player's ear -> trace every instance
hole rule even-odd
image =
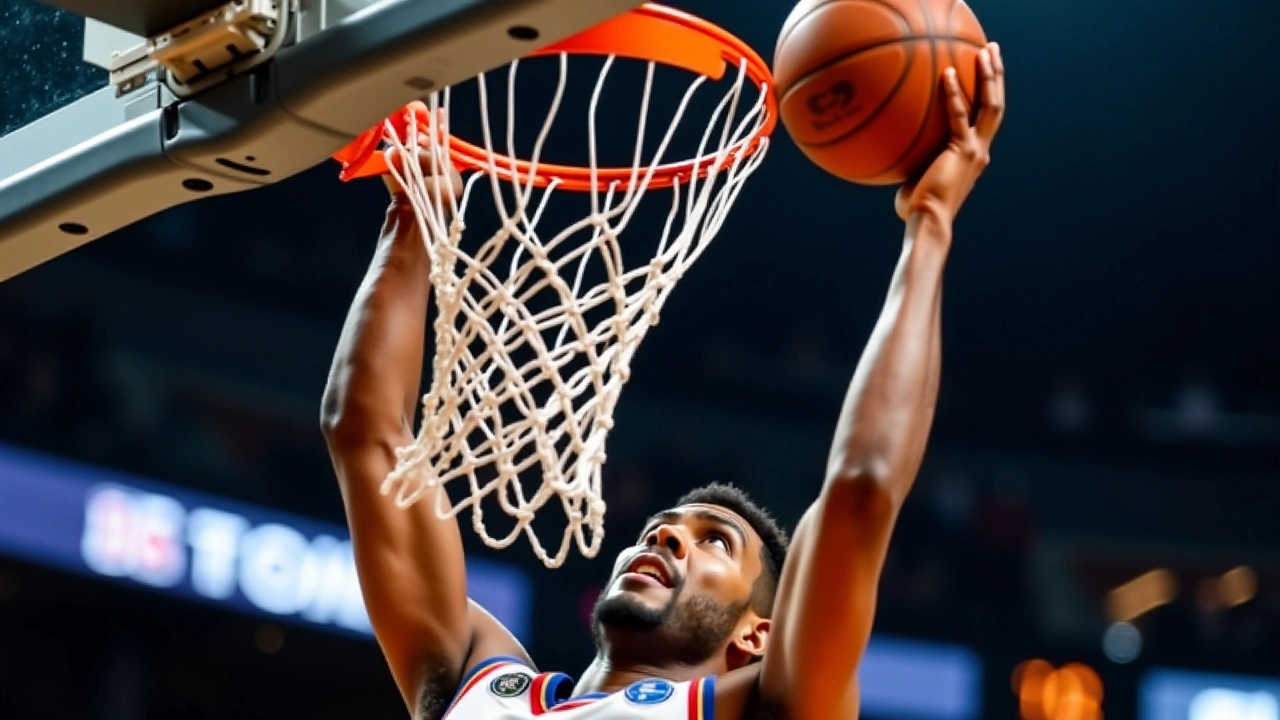
[[[763,657],[772,622],[766,618],[761,618],[751,611],[747,611],[744,615],[736,630],[731,643],[732,648],[741,658],[741,666]]]

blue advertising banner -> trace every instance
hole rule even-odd
[[[1139,716],[1141,720],[1280,720],[1280,679],[1236,675],[1203,673],[1161,668],[1150,671],[1141,681],[1139,689]]]
[[[372,635],[359,589],[348,534],[344,528],[0,445],[0,552],[69,571],[128,582],[184,598],[214,603],[233,609],[339,631]],[[531,643],[532,586],[524,570],[496,563],[472,559],[467,566],[470,595],[505,624],[522,642]]]

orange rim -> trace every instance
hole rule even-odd
[[[759,151],[765,139],[771,135],[777,124],[777,99],[772,91],[773,79],[768,65],[749,45],[723,29],[696,16],[655,3],[646,3],[638,8],[536,52],[531,57],[550,56],[565,53],[577,55],[611,55],[661,63],[719,80],[729,68],[743,67],[746,77],[764,93],[764,126],[745,144],[734,147],[716,167],[714,154],[654,167],[648,187],[654,189],[668,188],[744,160]],[[641,183],[650,168],[612,167],[591,168],[539,162],[535,168],[531,162],[502,155],[451,135],[448,142],[451,157],[458,168],[490,172],[509,182],[531,180],[535,186],[545,187],[556,181],[560,189],[582,191],[629,188],[633,177]],[[382,154],[375,150],[381,138],[383,125],[379,124],[333,156],[344,164],[343,180],[389,172]]]

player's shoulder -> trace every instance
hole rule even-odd
[[[485,681],[499,689],[509,686],[524,685],[519,689],[523,690],[539,673],[527,659],[512,655],[495,655],[480,660],[469,669],[459,684],[455,696],[460,697]]]
[[[428,688],[415,716],[416,720],[439,720],[458,716],[456,711],[461,710],[465,711],[478,703],[483,704],[486,697],[499,701],[505,698],[514,698],[526,693],[539,673],[527,659],[511,655],[492,655],[473,663],[464,673],[461,680],[447,688],[437,685]]]
[[[714,685],[714,720],[784,720],[770,709],[761,704],[758,690],[761,666],[758,662],[717,676]]]

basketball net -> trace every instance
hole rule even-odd
[[[495,152],[485,75],[478,76],[484,163],[466,179],[461,199],[441,190],[442,177],[425,174],[417,162],[387,164],[407,192],[426,242],[437,311],[430,387],[422,401],[423,419],[413,444],[398,451],[398,465],[381,486],[404,509],[434,489],[465,485],[465,497],[451,506],[448,492],[436,492],[436,513],[451,518],[470,508],[473,530],[493,549],[509,547],[523,532],[546,567],[560,567],[574,543],[585,557],[595,557],[603,541],[602,467],[620,393],[630,378],[632,358],[676,285],[716,236],[744,183],[765,158],[771,121],[770,89],[748,79],[745,59],[707,124],[690,173],[670,173],[669,146],[705,76],[693,80],[651,155],[644,154],[656,62],[649,62],[630,175],[606,181],[609,169],[598,167],[596,117],[601,91],[616,57],[606,57],[588,110],[589,187],[574,188],[589,195],[589,215],[565,228],[547,227],[541,222],[549,200],[565,190],[567,181],[541,163],[542,148],[557,116],[567,80],[569,53],[559,53],[559,85],[526,165],[514,161],[516,60],[507,75],[506,153]],[[384,123],[382,135],[389,148],[414,158],[408,148],[429,148],[435,168],[449,161],[449,148],[421,140],[448,134],[449,90],[430,96],[416,120]],[[648,263],[624,268],[621,241],[644,195],[661,187],[671,195],[666,220]],[[483,195],[492,196],[501,228],[479,241],[464,234],[466,211]],[[535,515],[549,503],[559,502],[568,520],[557,546],[545,547],[531,527]],[[507,533],[494,535],[487,529],[481,502],[491,495],[515,524]],[[585,281],[588,263],[604,268],[602,281]],[[627,238],[629,247],[652,238]],[[529,307],[535,295],[543,305]]]

